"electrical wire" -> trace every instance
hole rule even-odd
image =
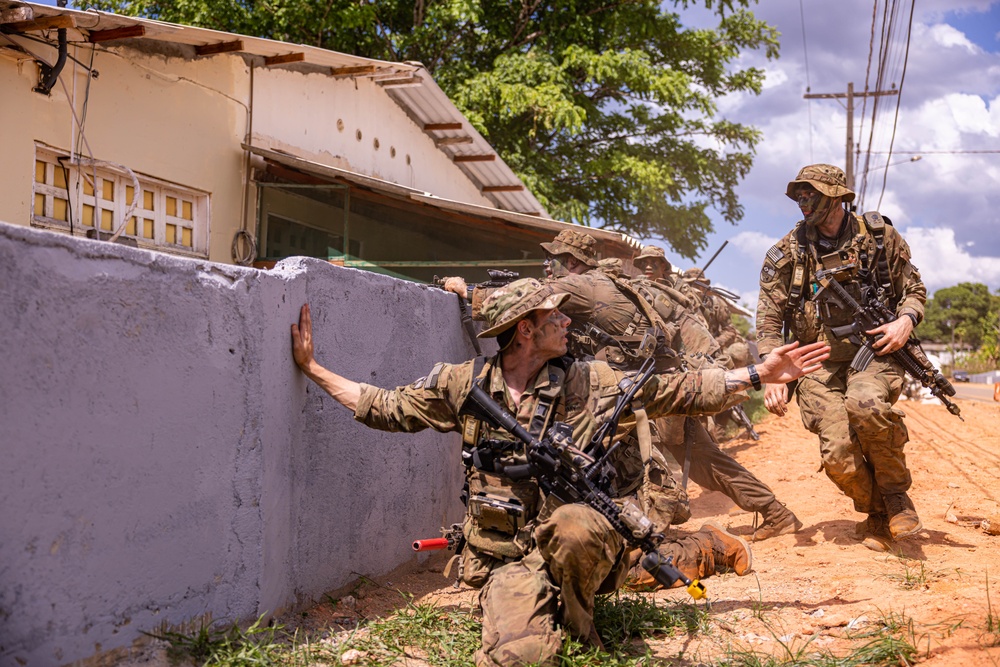
[[[880,207],[885,192],[887,179],[888,163],[892,156],[892,152],[898,121],[900,102],[902,96],[911,39],[914,13],[915,0],[911,0],[911,7],[907,31],[906,47],[904,56],[901,76],[895,116],[893,123],[892,136],[890,140],[890,144],[886,167],[883,172],[883,181],[878,204],[876,208]]]
[[[799,0],[800,8],[800,16],[805,68],[807,83],[807,94],[811,92],[811,85],[808,56],[808,48],[806,36],[806,30],[804,14],[803,0]],[[807,115],[809,138],[809,146],[810,162],[814,162],[813,139],[813,129],[811,113],[811,99],[806,97],[807,107]]]

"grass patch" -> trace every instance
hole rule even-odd
[[[779,655],[751,650],[730,650],[718,664],[725,667],[898,667],[912,664],[917,652],[912,621],[896,615],[889,615],[875,628],[850,636],[855,645],[848,651],[835,652],[812,647],[815,636],[796,641],[795,639],[785,641],[775,636],[781,651]]]
[[[888,573],[883,575],[887,580],[894,581],[904,590],[927,590],[932,582],[945,578],[948,574],[943,571],[936,571],[928,569],[924,561],[910,559],[898,553],[895,557],[891,557],[886,561],[891,563],[893,558],[901,568],[901,572]]]

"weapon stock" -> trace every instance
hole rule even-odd
[[[515,480],[534,477],[545,492],[564,503],[579,503],[587,505],[602,515],[610,524],[631,546],[639,548],[643,553],[642,565],[664,588],[668,588],[678,581],[682,581],[693,598],[699,599],[705,596],[705,588],[699,581],[689,579],[672,564],[672,557],[664,558],[657,550],[665,536],[654,532],[652,521],[636,507],[630,505],[620,506],[594,480],[611,478],[606,474],[595,474],[594,466],[601,466],[600,462],[573,446],[570,425],[556,422],[542,439],[533,436],[508,412],[474,382],[461,412],[471,414],[497,428],[501,428],[525,444],[528,463],[523,465],[511,465],[495,470]]]
[[[851,313],[854,321],[850,324],[830,329],[837,338],[847,338],[861,347],[852,361],[851,368],[864,371],[877,354],[872,346],[881,336],[870,335],[866,332],[897,319],[896,315],[870,293],[870,288],[863,288],[863,306],[835,279],[841,269],[821,269],[815,273],[816,282],[822,286],[815,298],[830,300]],[[888,355],[900,365],[904,371],[916,379],[944,404],[949,412],[963,420],[959,407],[947,398],[955,395],[955,389],[939,370],[930,363],[920,346],[919,340],[912,336],[904,346]]]

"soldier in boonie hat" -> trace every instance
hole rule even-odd
[[[658,280],[671,271],[672,267],[671,263],[666,259],[664,250],[658,246],[650,245],[646,245],[642,249],[639,255],[633,259],[633,265],[644,273],[649,280]]]
[[[596,253],[596,241],[592,235],[569,229],[560,232],[552,242],[540,244],[550,258],[562,255],[569,255],[590,268],[596,268],[598,264]]]
[[[477,336],[481,338],[497,337],[502,350],[514,337],[502,335],[509,331],[522,319],[533,311],[556,309],[571,295],[565,293],[557,294],[549,287],[532,278],[524,278],[497,289],[490,293],[483,302],[480,313],[485,322],[486,328]]]
[[[798,205],[806,224],[816,226],[839,226],[841,219],[836,212],[843,202],[852,202],[856,194],[848,188],[844,171],[835,166],[826,164],[808,165],[800,170],[795,180],[789,182],[786,188],[786,196],[795,201]]]
[[[810,185],[816,190],[829,197],[842,198],[846,202],[854,201],[855,193],[848,188],[844,171],[838,167],[827,164],[816,164],[803,167],[798,173],[796,179],[788,183],[786,190],[786,196],[793,200],[799,199],[796,193],[800,184],[806,183]]]

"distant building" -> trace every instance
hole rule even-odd
[[[267,266],[286,256],[305,255],[425,281],[438,273],[484,279],[483,267],[508,268],[539,276],[542,253],[538,245],[568,225],[554,220],[418,63],[382,62],[305,46],[111,14],[0,1],[0,124],[5,154],[0,167],[0,220],[78,235],[101,236],[156,250],[218,262]],[[592,228],[602,256],[630,259],[637,244],[620,234]]]

